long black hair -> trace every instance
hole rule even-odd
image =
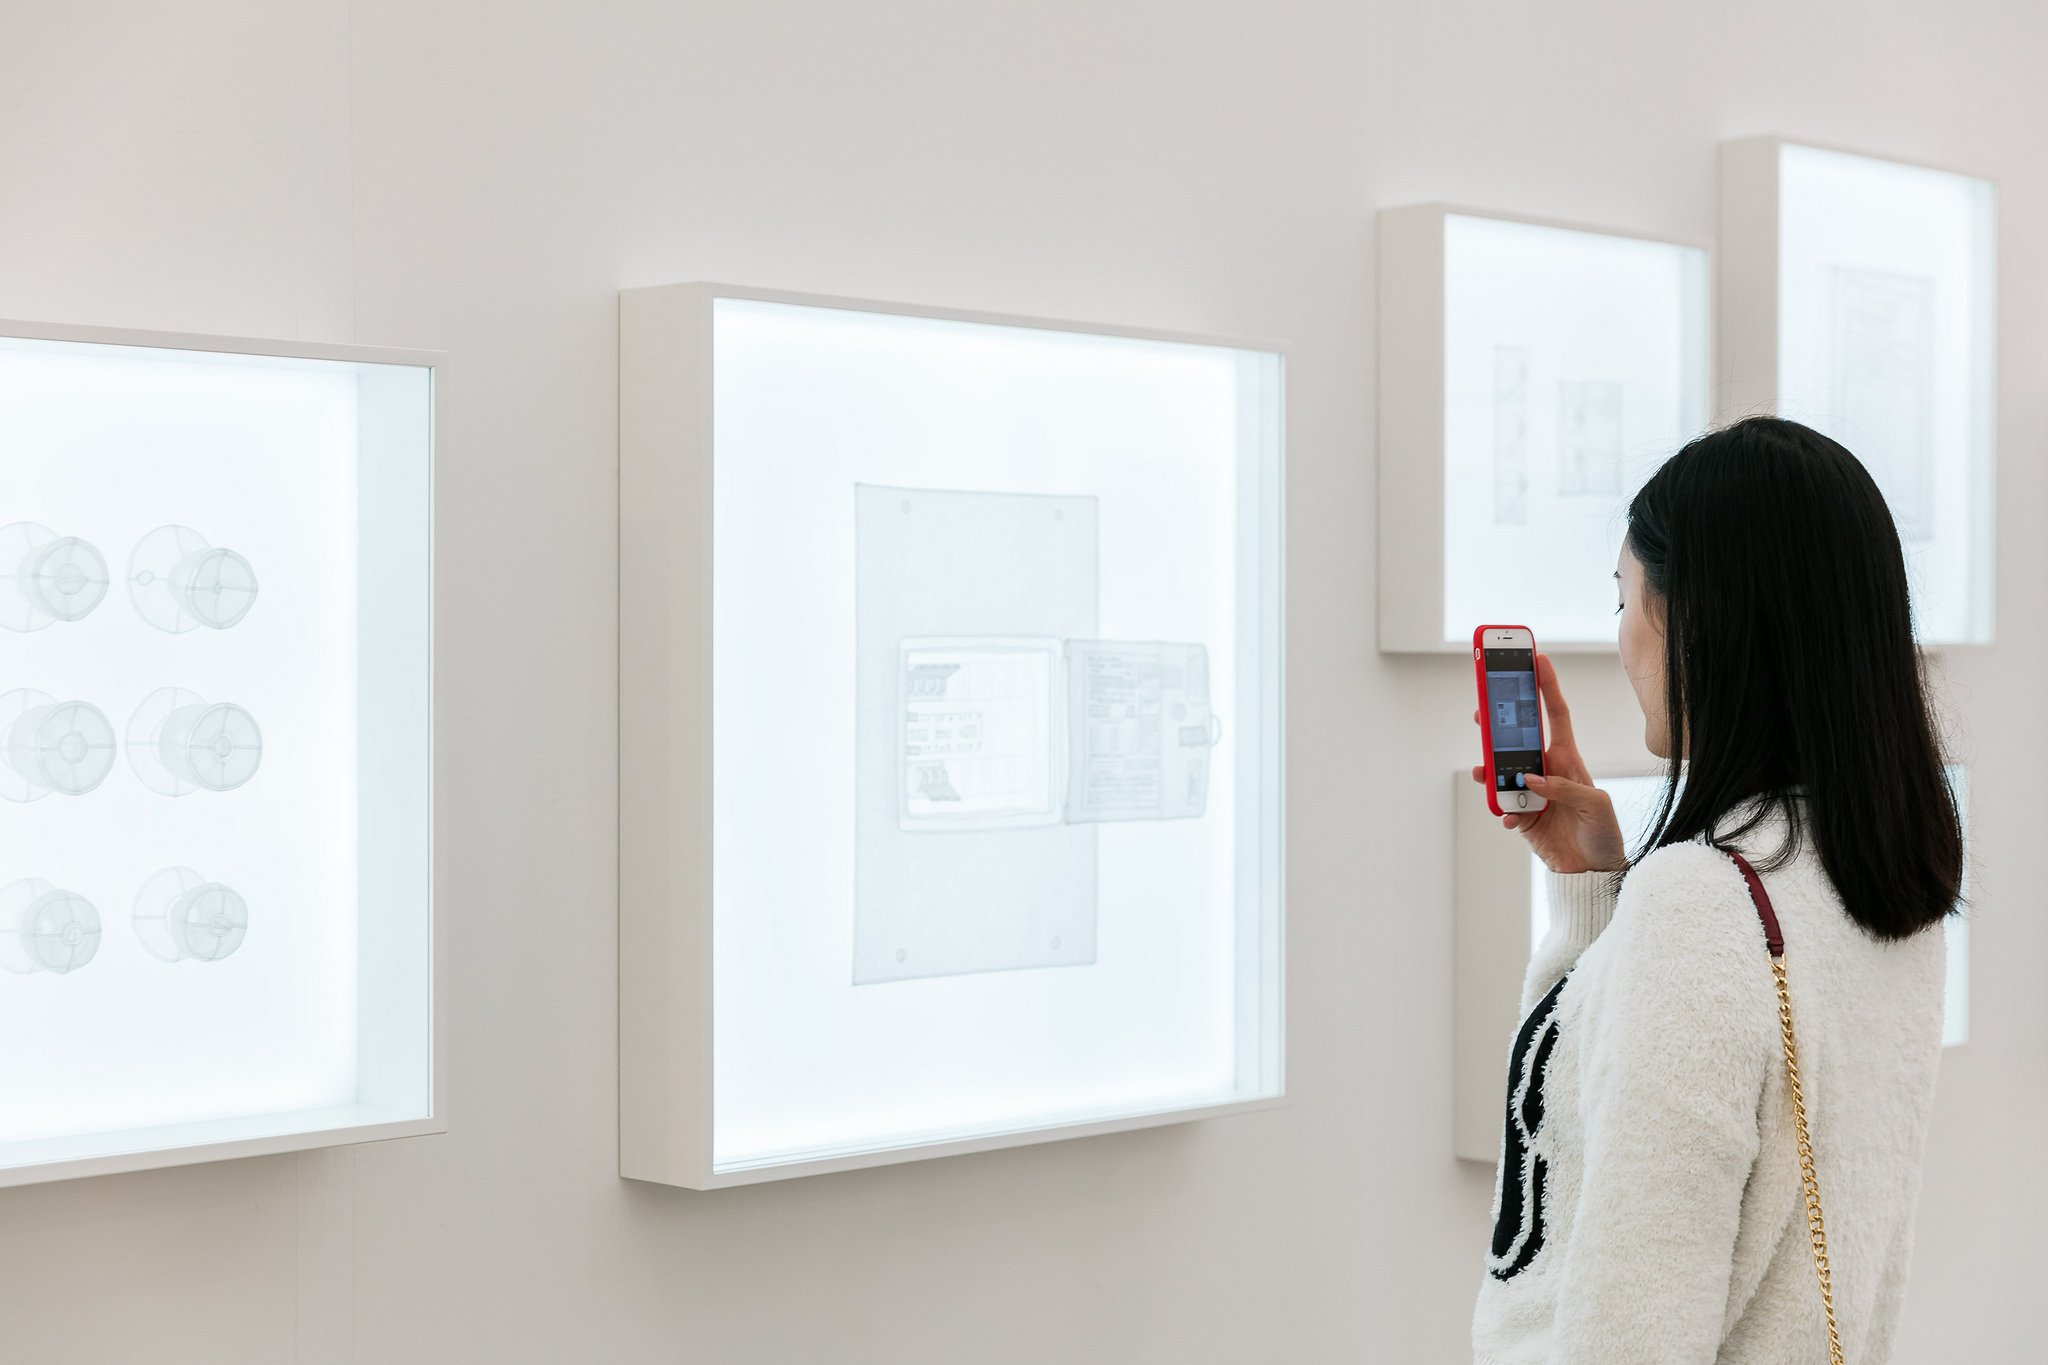
[[[1761,867],[1783,866],[1809,836],[1849,916],[1877,939],[1901,940],[1940,920],[1959,904],[1964,832],[1947,781],[1911,625],[1908,585],[1900,538],[1880,490],[1861,462],[1833,439],[1793,421],[1754,416],[1691,441],[1647,481],[1628,506],[1627,543],[1662,606],[1670,759],[1663,805],[1643,851],[1697,839],[1736,841],[1777,811],[1788,817],[1789,838]]]

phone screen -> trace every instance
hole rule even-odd
[[[1532,649],[1488,648],[1484,651],[1488,713],[1487,721],[1497,790],[1522,789],[1526,773],[1542,774],[1542,749],[1538,694]]]

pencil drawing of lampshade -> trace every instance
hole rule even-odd
[[[126,736],[130,765],[148,788],[164,795],[180,797],[199,791],[225,792],[240,787],[254,776],[262,760],[263,738],[256,721],[247,709],[232,702],[209,702],[198,694],[179,688],[161,688],[149,695],[128,721]]]
[[[182,525],[165,525],[149,533],[136,546],[129,561],[128,590],[137,611],[148,623],[168,633],[184,633],[196,628],[227,629],[239,623],[253,607],[260,589],[253,567],[245,557],[232,549],[213,545],[202,534]]]
[[[64,974],[86,965],[96,954],[102,931],[97,909],[82,896],[39,879],[21,879],[0,887],[0,969],[17,975],[41,971]]]
[[[76,622],[92,612],[106,596],[111,575],[103,557],[92,544],[75,537],[61,536],[47,527],[31,522],[18,522],[0,528],[0,626],[19,633],[38,630],[59,622]]]
[[[77,797],[98,788],[113,768],[117,740],[110,722],[98,708],[82,700],[61,700],[32,689],[17,689],[0,695],[0,797],[16,802],[32,802],[54,793]]]
[[[231,956],[245,940],[249,917],[246,901],[234,888],[208,880],[189,866],[163,868],[143,884],[132,905],[131,922],[138,938],[152,955],[166,962],[186,961],[211,962]]]

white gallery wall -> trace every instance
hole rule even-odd
[[[1999,742],[2048,674],[2048,466],[2048,199],[2046,14],[2029,5],[1618,4],[1010,2],[303,0],[0,2],[0,317],[446,349],[442,428],[448,837],[448,1135],[0,1192],[0,1280],[40,1306],[10,1313],[0,1362],[922,1362],[1458,1361],[1484,1253],[1492,1172],[1451,1159],[1451,823],[1442,774],[1475,750],[1465,661],[1375,652],[1375,504],[1374,451],[1374,210],[1432,199],[1684,238],[1712,238],[1719,139],[1768,132],[1976,172],[2001,187],[1999,642],[1942,661],[1957,757],[1972,764],[1977,899],[1971,1042],[1944,1057],[1901,1361],[2024,1361],[2040,1349],[2031,1278],[2048,1198],[2034,1161],[2048,1118],[2048,849],[2027,806],[2032,746]],[[695,1195],[616,1177],[615,775],[616,735],[616,290],[694,278],[1289,342],[1289,1106],[1205,1123]],[[1589,749],[1633,757],[1641,728],[1614,661],[1585,655],[1561,663]]]

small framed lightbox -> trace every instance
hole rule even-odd
[[[622,298],[621,1172],[637,1179],[703,1189],[1153,1124],[1269,1104],[1281,1094],[1282,357],[1271,346],[709,285],[629,290]]]
[[[445,1125],[438,1060],[433,565],[434,354],[0,322],[0,891],[0,1185],[440,1131]]]
[[[1722,154],[1722,369],[1732,410],[1769,412],[1806,423],[1839,441],[1868,467],[1898,526],[1910,577],[1917,639],[1927,645],[1986,644],[1993,638],[1996,421],[1996,198],[1993,184],[1977,177],[1764,137],[1724,143]]]
[[[1628,499],[1656,465],[1704,427],[1709,387],[1708,256],[1696,245],[1431,205],[1383,210],[1379,217],[1379,639],[1384,652],[1463,653],[1474,625],[1487,621],[1525,622],[1550,652],[1612,651],[1615,641],[1613,577]]]

